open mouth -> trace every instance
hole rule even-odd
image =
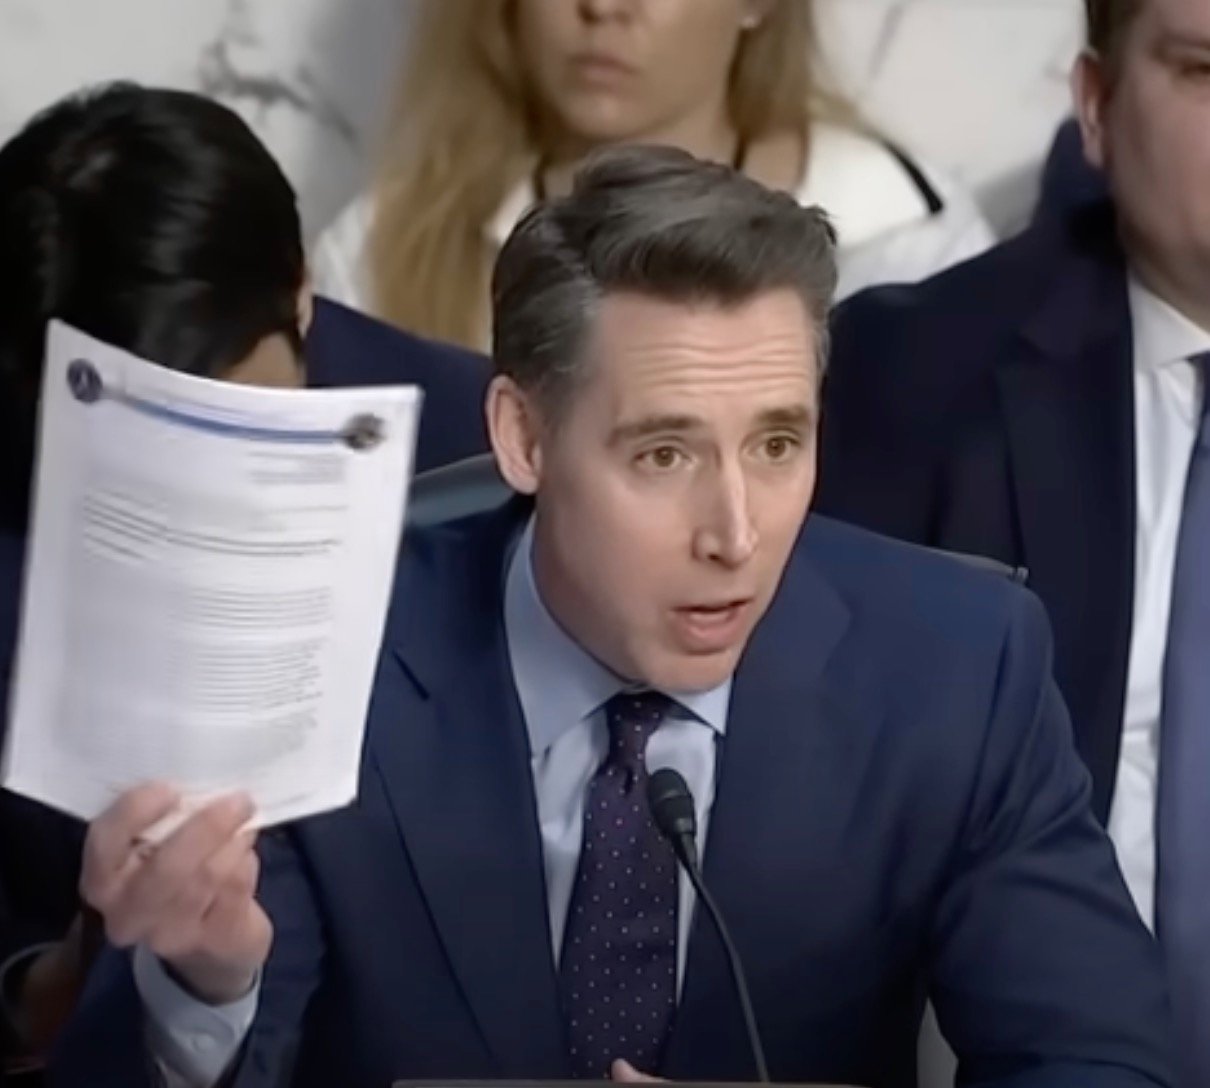
[[[681,607],[673,610],[674,621],[682,642],[691,650],[699,652],[715,652],[731,647],[740,632],[751,604],[751,599],[738,599],[730,601]]]

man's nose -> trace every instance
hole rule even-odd
[[[722,468],[712,485],[712,493],[705,505],[695,540],[695,549],[699,559],[729,567],[739,567],[749,561],[755,552],[758,544],[758,532],[751,514],[749,488],[744,474],[738,466]]]

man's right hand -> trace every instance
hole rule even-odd
[[[163,785],[149,785],[127,792],[90,826],[85,844],[81,889],[84,899],[103,917],[108,940],[119,948],[142,944],[158,957],[195,997],[214,1005],[230,1003],[247,993],[269,954],[273,927],[255,898],[259,871],[254,834],[243,830],[254,812],[247,797],[225,797],[198,811],[158,846],[147,846],[144,835],[179,804],[178,794]]]

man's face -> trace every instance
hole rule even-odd
[[[1140,13],[1128,28],[1116,72],[1086,61],[1076,83],[1090,156],[1108,170],[1126,242],[1138,271],[1149,286],[1195,315],[1210,313],[1210,4],[1205,0],[1142,0]]]
[[[705,691],[729,677],[777,587],[814,490],[817,404],[817,333],[798,294],[779,289],[732,307],[670,303],[628,293],[607,296],[599,310],[588,350],[586,373],[557,427],[543,429],[536,456],[535,572],[543,599],[556,618],[586,649],[625,679],[676,692]]]

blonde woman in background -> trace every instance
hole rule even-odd
[[[578,162],[594,147],[620,142],[672,143],[703,157],[726,162],[831,214],[841,237],[841,295],[878,282],[916,280],[984,250],[994,239],[970,197],[860,126],[849,107],[822,87],[816,53],[818,41],[811,0],[418,0],[388,154],[374,185],[321,236],[313,261],[317,291],[428,336],[477,347],[487,344],[487,280],[496,251],[526,208],[537,198],[566,192]]]

